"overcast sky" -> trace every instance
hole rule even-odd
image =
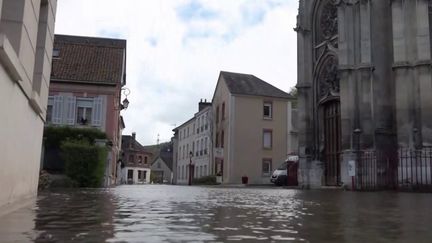
[[[161,142],[168,141],[173,134],[172,129],[191,118],[198,108],[198,103],[201,98],[211,100],[220,70],[252,74],[287,92],[296,84],[296,33],[292,30],[295,26],[298,1],[294,0],[59,0],[56,21],[56,33],[61,34],[117,38],[127,39],[127,86],[131,91],[129,97],[130,107],[121,112],[125,119],[126,128],[123,134],[137,133],[137,139],[144,145],[155,144],[159,133]]]

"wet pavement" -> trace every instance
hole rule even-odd
[[[390,192],[358,193],[329,190],[321,191],[306,191],[277,188],[229,188],[156,185],[138,185],[136,186],[120,186],[112,189],[72,190],[58,192],[42,193],[33,207],[23,208],[0,218],[0,242],[238,242],[413,242],[432,242],[432,194],[398,193]]]

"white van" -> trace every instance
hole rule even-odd
[[[298,156],[294,155],[288,157],[285,161],[281,163],[273,173],[270,179],[270,182],[273,183],[278,186],[287,185],[291,186],[298,185],[297,179],[297,175],[298,161],[299,160]],[[289,176],[286,175],[289,170]]]

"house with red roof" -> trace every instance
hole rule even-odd
[[[60,126],[69,126],[81,128],[96,128],[106,133],[109,140],[112,145],[107,161],[104,185],[108,186],[116,182],[116,164],[120,158],[122,129],[125,127],[120,112],[124,107],[121,103],[121,94],[122,88],[126,83],[126,40],[62,35],[55,35],[54,43],[53,56],[46,121],[47,125]]]

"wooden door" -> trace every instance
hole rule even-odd
[[[340,143],[341,135],[340,108],[340,104],[339,101],[333,100],[325,103],[323,107],[324,111],[324,151],[325,173],[325,179],[326,185],[333,186],[339,185],[340,181],[340,159],[341,141]]]

